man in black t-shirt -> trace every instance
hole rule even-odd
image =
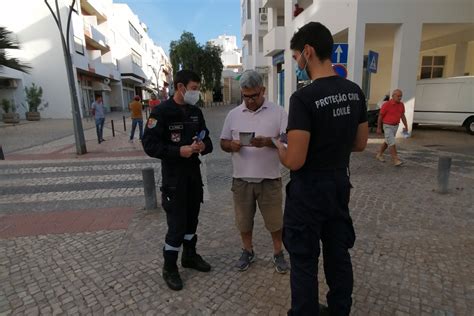
[[[368,131],[366,103],[364,94],[355,83],[337,76],[332,68],[331,57],[333,41],[330,31],[320,23],[310,22],[293,35],[290,46],[297,64],[296,76],[300,79],[310,78],[313,82],[297,91],[290,98],[287,148],[277,141],[281,163],[291,170],[291,182],[287,185],[284,217],[283,240],[290,256],[292,304],[288,315],[319,315],[317,270],[320,251],[319,242],[323,244],[324,271],[329,289],[327,299],[330,315],[349,315],[352,303],[353,274],[351,260],[348,250],[355,243],[355,234],[348,206],[351,187],[348,170],[351,151],[364,151],[367,143]]]

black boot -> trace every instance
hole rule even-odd
[[[170,289],[177,291],[181,290],[183,287],[183,283],[181,278],[179,272],[177,265],[178,251],[174,251],[170,250],[167,251],[163,249],[164,264],[162,274],[164,280]]]
[[[183,267],[187,268],[191,268],[203,272],[208,272],[211,270],[211,266],[205,261],[203,259],[200,255],[196,253],[196,249],[197,237],[196,235],[190,240],[183,240],[183,251],[181,259],[181,263]]]

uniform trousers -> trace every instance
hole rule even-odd
[[[200,212],[200,205],[203,201],[203,186],[199,164],[195,163],[189,164],[180,164],[170,165],[162,162],[162,184],[161,188],[162,196],[162,206],[166,213],[168,229],[165,239],[166,244],[179,248],[181,245],[186,234],[195,234],[197,229],[199,212]]]
[[[318,290],[318,262],[320,251],[320,241],[322,242],[324,266],[324,271],[329,289],[327,296],[328,307],[331,315],[349,315],[352,303],[353,275],[351,260],[348,250],[353,247],[355,240],[355,234],[348,206],[351,186],[347,169],[319,170],[301,173],[292,177],[286,188],[286,199],[284,215],[283,242],[289,254],[291,265],[290,283],[292,302],[288,315],[310,316],[319,315]]]

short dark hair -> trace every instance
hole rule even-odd
[[[186,86],[191,81],[192,81],[200,83],[201,80],[199,76],[194,72],[190,70],[181,70],[176,73],[174,77],[174,88],[177,89],[177,85],[180,83],[184,84]]]
[[[321,61],[327,59],[331,59],[332,52],[333,46],[333,38],[328,28],[322,24],[318,22],[309,22],[297,31],[293,36],[290,43],[290,49],[302,51],[307,43],[315,49],[316,54]]]

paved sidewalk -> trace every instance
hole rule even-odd
[[[185,286],[182,292],[170,292],[161,277],[161,250],[167,222],[162,210],[145,211],[140,169],[151,166],[155,169],[155,177],[159,180],[160,162],[144,156],[140,143],[128,143],[128,134],[120,133],[100,145],[96,142],[93,129],[85,133],[89,154],[77,157],[70,138],[64,138],[33,148],[12,152],[0,165],[0,314],[38,314],[235,315],[285,315],[290,303],[289,276],[275,273],[271,260],[271,238],[264,228],[261,216],[257,215],[254,234],[257,259],[247,272],[238,272],[233,266],[240,254],[240,241],[235,227],[230,188],[232,168],[229,155],[218,148],[218,139],[225,115],[232,107],[224,106],[204,110],[215,148],[214,152],[204,159],[202,167],[206,194],[200,217],[198,250],[214,267],[208,274],[181,268]],[[351,165],[353,190],[350,205],[357,236],[356,244],[352,251],[355,279],[353,315],[471,315],[474,308],[474,233],[474,180],[471,156],[458,153],[454,157],[449,194],[441,195],[436,192],[436,160],[439,150],[414,144],[400,145],[401,155],[407,163],[399,168],[373,159],[380,139],[372,138],[367,152],[352,155]],[[320,261],[320,301],[325,303],[325,285]],[[288,172],[283,169],[283,180],[288,182]]]

